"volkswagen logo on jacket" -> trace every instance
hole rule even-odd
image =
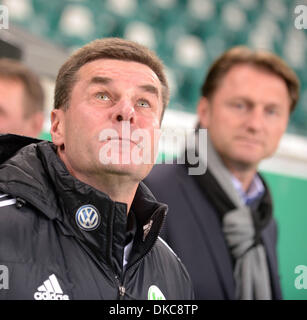
[[[77,210],[75,218],[76,220],[77,225],[82,229],[86,231],[91,231],[95,229],[99,226],[100,222],[100,216],[98,211],[94,206],[90,205],[83,205]]]

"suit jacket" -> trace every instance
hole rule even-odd
[[[187,167],[183,165],[158,164],[154,167],[150,174],[144,181],[158,200],[169,205],[169,210],[163,230],[161,235],[181,259],[187,268],[194,285],[196,299],[235,299],[235,284],[233,274],[233,262],[224,237],[218,214],[200,189],[194,178],[188,175]],[[282,297],[278,273],[278,268],[276,252],[277,236],[276,220],[272,219],[262,231],[262,240],[267,254],[273,299],[281,299]]]

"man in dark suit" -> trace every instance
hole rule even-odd
[[[186,265],[194,284],[197,299],[281,299],[282,295],[279,281],[276,251],[277,237],[277,226],[272,214],[272,204],[269,189],[257,169],[260,162],[274,153],[283,134],[286,130],[290,114],[294,110],[299,94],[299,82],[293,70],[282,60],[274,54],[263,51],[253,51],[245,47],[237,47],[229,50],[216,60],[210,69],[202,87],[202,95],[197,106],[199,130],[207,129],[207,157],[199,157],[207,169],[205,174],[189,175],[191,165],[186,159],[185,164],[161,164],[156,166],[145,181],[159,201],[167,203],[169,210],[164,231],[162,235]],[[185,154],[187,160],[190,151],[187,147]]]

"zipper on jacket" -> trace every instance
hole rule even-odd
[[[156,244],[158,237],[157,237],[153,244],[147,252],[133,264],[128,267],[124,272],[122,278],[121,277],[122,284],[121,284],[117,276],[115,278],[117,279],[119,292],[119,300],[124,300],[124,296],[126,296],[135,300],[138,299],[126,293],[126,288],[122,285],[125,281],[125,277],[128,270],[132,267],[140,263],[147,256],[154,246]]]
[[[162,220],[161,226],[158,232],[158,234],[153,244],[152,245],[145,254],[136,261],[135,262],[135,263],[131,265],[127,268],[125,270],[122,277],[122,283],[124,283],[125,276],[128,270],[132,267],[140,263],[148,255],[155,245],[161,232],[161,230],[165,220],[165,216],[163,216],[163,222]],[[150,227],[151,229],[152,224],[151,222]],[[124,286],[123,288],[125,289]],[[125,290],[124,293],[125,295]]]
[[[125,295],[129,297],[129,296],[133,298],[133,297],[126,293],[126,289],[123,284],[124,284],[125,280],[125,276],[128,270],[132,267],[140,263],[150,252],[155,245],[161,232],[162,227],[165,220],[165,214],[162,219],[163,219],[161,226],[158,232],[158,234],[154,242],[150,248],[148,249],[146,253],[131,265],[127,268],[125,270],[120,278],[118,275],[115,275],[115,279],[117,283],[119,292],[119,300],[123,300]],[[152,226],[154,220],[150,220],[150,221],[145,227],[143,230],[146,232],[145,238],[143,238],[143,242],[145,240]]]
[[[123,297],[125,294],[125,287],[121,286],[119,286],[119,293],[120,297]]]
[[[119,293],[119,299],[122,300],[125,295],[126,291],[125,287],[122,285],[119,279],[119,276],[115,275],[115,278],[117,285]]]
[[[23,207],[26,203],[27,202],[23,199],[19,197],[16,197],[16,208],[19,209]]]

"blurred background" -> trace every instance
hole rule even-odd
[[[279,243],[278,250],[282,287],[286,299],[307,299],[307,289],[297,289],[294,284],[296,276],[294,270],[297,265],[307,265],[307,98],[307,30],[295,28],[294,20],[297,16],[293,9],[298,5],[307,5],[307,1],[283,0],[85,0],[55,0],[51,1],[35,0],[4,0],[0,2],[9,9],[9,29],[0,29],[0,56],[7,56],[21,60],[39,75],[47,95],[46,104],[45,123],[41,138],[50,139],[49,131],[50,125],[49,119],[50,111],[53,107],[53,94],[55,78],[60,66],[75,49],[96,38],[115,36],[137,41],[156,51],[165,64],[171,91],[171,101],[163,122],[163,127],[189,129],[194,127],[196,104],[199,97],[200,88],[210,64],[225,50],[236,45],[247,45],[252,48],[260,48],[270,50],[282,57],[296,71],[301,83],[301,93],[299,103],[291,118],[288,129],[275,156],[261,164],[261,169],[271,187],[275,205],[275,214],[279,227]],[[161,155],[167,155],[167,146],[163,145],[160,150]],[[307,15],[305,25],[307,29]]]

